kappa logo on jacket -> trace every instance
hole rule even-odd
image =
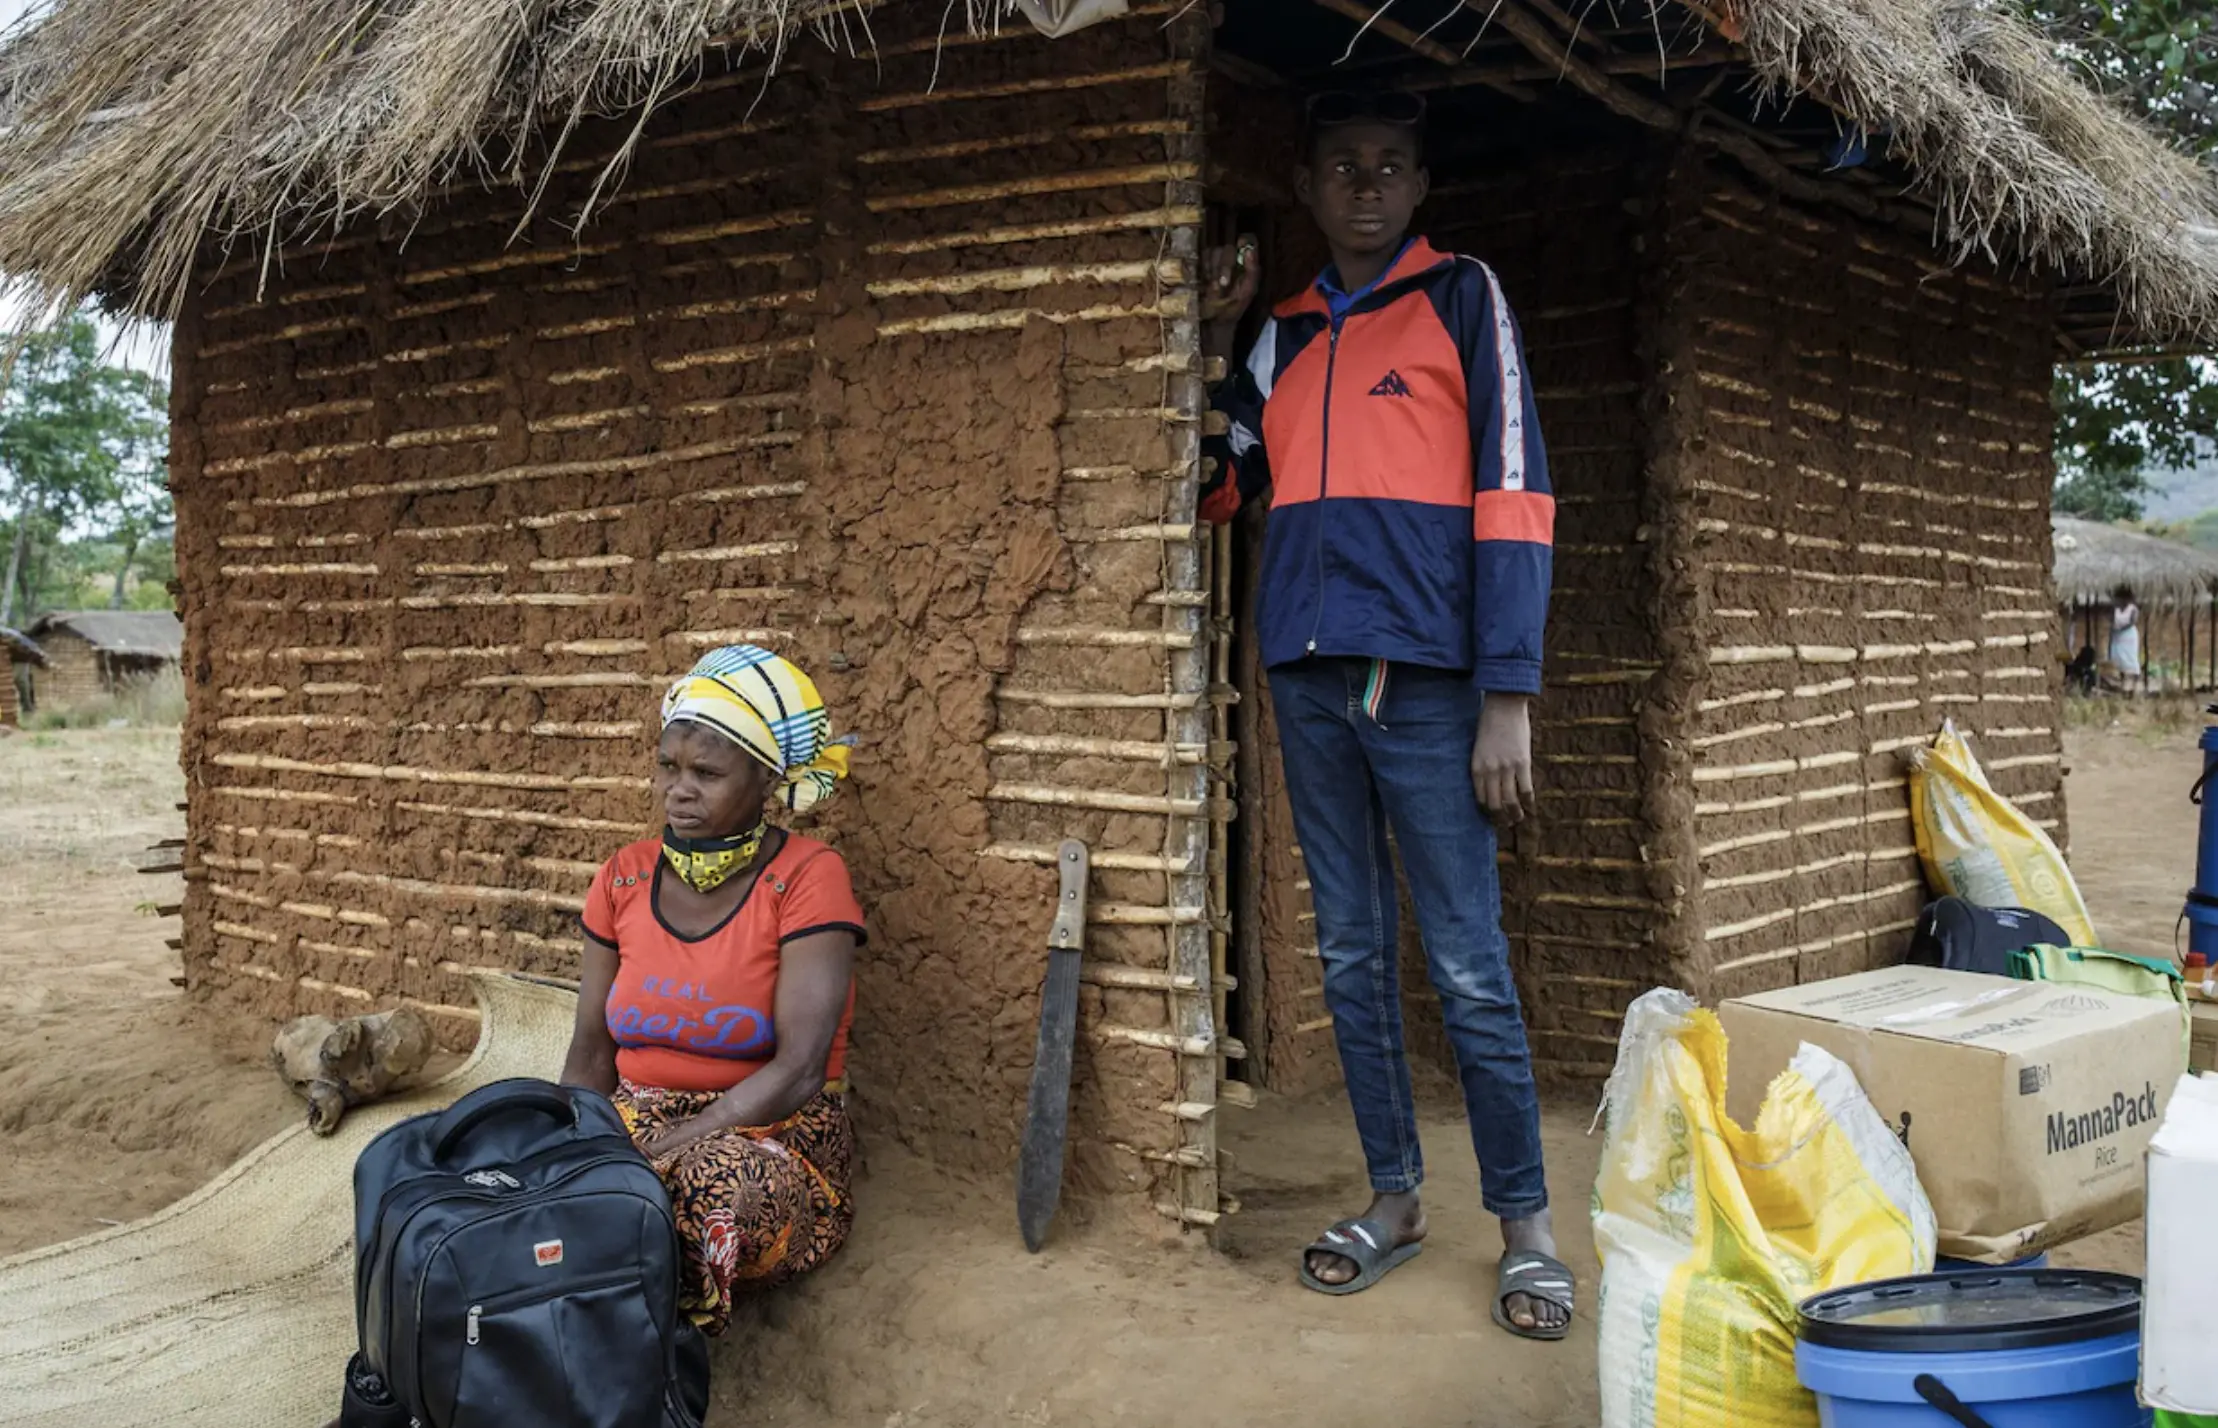
[[[1407,383],[1397,370],[1389,370],[1385,376],[1369,391],[1369,395],[1375,397],[1390,397],[1411,398],[1413,394]]]

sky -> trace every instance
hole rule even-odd
[[[166,376],[168,367],[168,332],[166,326],[142,326],[127,337],[113,324],[102,322],[103,333],[114,346],[110,360]],[[49,0],[0,0],[0,28],[12,25],[28,13],[47,8]],[[0,305],[0,327],[12,327],[16,312]]]

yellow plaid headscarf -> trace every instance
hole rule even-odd
[[[663,728],[680,721],[702,724],[729,739],[780,777],[773,795],[795,812],[806,811],[830,797],[848,772],[849,740],[831,740],[829,717],[816,686],[797,666],[769,651],[749,644],[712,650],[670,688],[663,703]]]

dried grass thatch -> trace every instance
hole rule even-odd
[[[2059,603],[2068,606],[2107,605],[2120,587],[2130,588],[2139,604],[2152,607],[2204,602],[2218,586],[2218,555],[2131,529],[2058,516],[2053,520],[2054,584]]]
[[[813,32],[835,47],[868,49],[870,0],[59,0],[50,14],[20,24],[0,46],[0,270],[9,275],[0,292],[25,302],[34,319],[50,318],[103,291],[136,315],[173,317],[206,239],[267,245],[412,204],[438,186],[466,175],[537,188],[579,121],[599,115],[644,115],[691,80],[710,49],[780,57],[793,38]],[[949,25],[995,23],[1014,0],[953,0]],[[601,188],[622,174],[629,146],[607,160]]]
[[[47,666],[48,660],[40,646],[22,632],[0,624],[0,647],[6,647],[15,661],[43,668]]]
[[[2186,337],[2218,342],[2218,178],[2085,85],[2054,58],[2047,39],[1988,0],[1742,0],[1730,8],[1754,66],[1777,87],[1810,90],[1886,140],[1892,153],[1914,167],[1939,207],[1944,238],[1964,253],[2028,254],[2118,285],[2122,305],[2149,337]]]
[[[811,27],[841,47],[868,49],[870,12],[895,0],[59,0],[54,12],[13,32],[0,50],[0,271],[32,317],[57,313],[99,290],[145,316],[173,314],[206,238],[267,248],[358,216],[402,209],[463,174],[506,180],[533,192],[569,133],[587,115],[644,113],[686,84],[710,48],[779,53]],[[1943,238],[1965,252],[2032,253],[2117,284],[2142,330],[2218,338],[2218,191],[2206,173],[2075,80],[2036,33],[1982,0],[1685,0],[1743,46],[1756,71],[1779,90],[1812,90],[1915,164],[1941,207]],[[998,24],[1016,0],[947,0],[947,24]],[[628,157],[620,151],[600,174],[604,193]]]

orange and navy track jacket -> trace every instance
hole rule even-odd
[[[1554,502],[1520,335],[1494,273],[1476,260],[1441,253],[1419,238],[1335,319],[1325,280],[1275,309],[1242,369],[1216,395],[1230,429],[1204,446],[1218,466],[1201,490],[1203,518],[1221,523],[1269,488],[1272,496],[1260,582],[1259,643],[1266,668],[1313,656],[1356,656],[1468,672],[1480,691],[1538,694],[1545,618],[1551,583]]]

